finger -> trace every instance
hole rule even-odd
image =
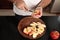
[[[24,6],[27,11],[28,9],[28,8],[25,3],[25,6]]]
[[[38,15],[33,15],[34,18],[40,18],[40,16]]]
[[[25,7],[22,7],[22,10],[26,11]]]
[[[36,16],[34,14],[30,15],[34,18],[36,18]]]
[[[34,18],[40,18],[34,15],[31,16]]]
[[[28,10],[28,8],[24,7],[27,12]]]
[[[23,7],[19,6],[17,6],[19,10],[20,9],[23,10]]]
[[[35,12],[34,14],[33,12],[32,17],[36,18],[40,18],[42,15],[43,14],[37,15]]]

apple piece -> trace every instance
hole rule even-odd
[[[27,28],[28,31],[26,32],[30,33],[31,31],[31,27],[27,27]]]
[[[35,10],[34,13],[39,13],[41,11],[39,10]]]
[[[46,28],[46,25],[45,24],[41,24],[42,26],[42,27]]]
[[[27,28],[24,28],[23,32],[26,34],[28,34]]]
[[[36,16],[41,14],[40,10],[35,10],[34,14],[36,15]]]
[[[33,33],[33,38],[36,38],[38,35],[38,33]]]
[[[29,34],[29,36],[33,35],[33,31],[32,30]]]
[[[34,27],[38,24],[35,22],[34,22],[29,25],[33,27]]]
[[[37,29],[39,34],[40,34],[44,32],[44,29],[45,28],[41,27]]]
[[[42,16],[42,12],[39,10],[35,10],[32,15],[34,18],[38,18]]]

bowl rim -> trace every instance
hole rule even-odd
[[[39,20],[43,22],[43,24],[45,24],[43,20],[31,17],[26,17],[22,19],[21,19],[18,24],[18,30],[21,35],[26,38],[31,39],[37,39],[41,37],[45,34],[46,30],[46,28],[43,29],[45,29],[43,33],[42,34],[42,35],[38,36],[40,37],[32,38],[31,36],[31,38],[25,34],[21,31],[20,26],[21,21],[22,21],[27,18],[31,18]]]

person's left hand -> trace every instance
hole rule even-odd
[[[42,10],[35,10],[32,14],[31,16],[34,18],[40,18],[42,15]]]

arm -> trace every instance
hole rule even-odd
[[[22,0],[8,0],[13,3],[14,3],[15,6],[17,6],[17,8],[21,9],[27,11],[25,10],[29,10],[28,9],[24,1]]]
[[[42,0],[38,6],[37,8],[40,7],[44,8],[50,4],[52,0]]]
[[[15,2],[19,2],[24,0],[8,0],[13,3]]]
[[[35,13],[32,14],[32,17],[38,18],[42,16],[42,8],[44,8],[49,5],[48,4],[50,4],[51,3],[51,0],[43,0],[37,5],[36,10],[39,10],[36,12],[37,15],[39,15],[39,16],[36,16]],[[37,13],[37,12],[40,11],[40,13]],[[41,7],[43,7],[41,8]]]

